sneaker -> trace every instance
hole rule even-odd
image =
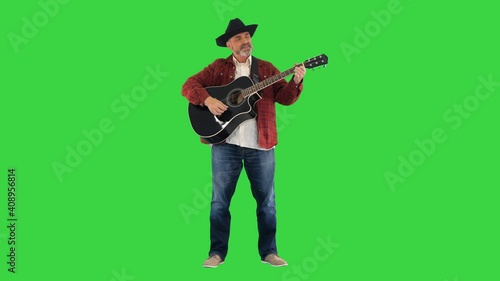
[[[263,263],[269,264],[274,267],[288,266],[287,262],[275,254],[268,254],[262,262]]]
[[[209,258],[204,261],[203,266],[203,267],[210,268],[214,268],[219,267],[217,266],[224,263],[224,262],[220,257],[219,255],[215,254],[214,254],[209,257]]]

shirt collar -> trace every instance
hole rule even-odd
[[[252,56],[250,55],[244,63],[240,63],[234,56],[233,54],[232,58],[235,65],[240,66],[250,66],[252,61]]]

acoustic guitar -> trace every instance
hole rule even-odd
[[[294,73],[295,66],[255,84],[248,76],[241,76],[230,83],[222,86],[214,86],[205,88],[210,95],[228,106],[227,110],[222,114],[218,116],[214,116],[206,106],[196,105],[189,103],[188,108],[188,113],[191,124],[195,132],[208,143],[214,144],[222,142],[227,139],[236,128],[242,123],[248,120],[256,117],[255,105],[262,97],[257,93],[263,89]],[[305,67],[309,69],[324,65],[325,67],[328,62],[328,57],[323,54],[307,60],[302,63]]]

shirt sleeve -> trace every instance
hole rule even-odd
[[[187,98],[189,102],[195,105],[199,105],[204,106],[204,101],[210,96],[204,88],[210,86],[213,84],[215,70],[217,66],[217,60],[212,63],[196,74],[188,78],[182,87],[181,91],[183,96]]]
[[[295,84],[292,77],[288,82],[281,80],[273,85],[274,97],[275,101],[283,105],[291,105],[297,101],[303,89],[303,85],[302,80],[299,84]],[[280,73],[278,69],[272,66],[272,76]]]

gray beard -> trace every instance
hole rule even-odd
[[[254,47],[252,47],[248,49],[243,51],[243,50],[238,51],[237,54],[241,56],[247,57],[250,56],[251,52],[252,54],[253,48]]]

